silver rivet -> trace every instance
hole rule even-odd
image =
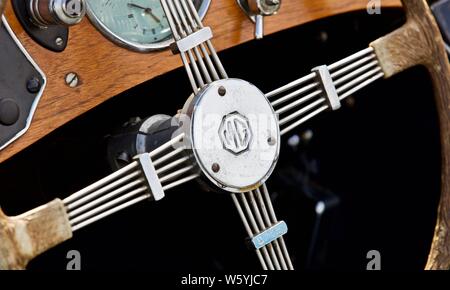
[[[219,164],[215,163],[213,163],[212,166],[212,171],[216,173],[220,170],[220,168]]]
[[[70,87],[73,88],[77,86],[78,86],[79,82],[79,78],[77,74],[73,72],[66,74],[65,80],[66,84]]]
[[[268,144],[271,146],[275,145],[276,143],[276,138],[270,137],[267,139]]]
[[[218,94],[221,96],[225,96],[226,92],[226,91],[225,87],[221,86],[220,86],[218,90]]]
[[[64,40],[60,37],[57,37],[55,40],[55,44],[58,46],[62,46],[64,44]]]

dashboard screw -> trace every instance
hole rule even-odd
[[[65,81],[66,83],[69,87],[74,88],[79,85],[79,78],[77,74],[73,72],[66,74]]]
[[[37,93],[40,89],[41,88],[41,84],[40,80],[36,77],[32,77],[32,78],[28,80],[26,85],[28,92],[33,94]]]

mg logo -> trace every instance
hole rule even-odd
[[[223,145],[224,149],[232,153],[237,155],[247,150],[248,150],[252,138],[252,134],[248,119],[244,116],[237,112],[233,112],[223,117],[219,130],[219,135]]]

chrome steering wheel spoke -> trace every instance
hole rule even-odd
[[[336,110],[340,106],[334,107],[331,102],[334,98],[329,94],[330,90],[335,93],[337,98],[336,102],[340,102],[357,91],[377,80],[384,77],[384,74],[372,47],[369,47],[330,65],[322,67],[328,71],[328,75],[324,77],[316,72],[311,73],[287,84],[266,94],[279,117],[279,122],[281,135],[285,134],[324,111],[331,109]]]
[[[175,42],[172,46],[173,51],[180,54],[191,85],[195,95],[203,86],[216,80],[228,78],[227,74],[211,42],[212,34],[210,27],[204,27],[192,1],[178,0],[160,0],[167,17],[170,27],[174,36]]]
[[[232,193],[233,200],[249,237],[252,241],[258,258],[263,268],[271,270],[293,269],[292,264],[283,237],[287,228],[286,223],[277,221],[265,183],[275,166],[279,155],[280,137],[317,115],[329,109],[336,110],[341,107],[341,101],[384,75],[373,48],[369,47],[328,66],[324,65],[314,68],[311,73],[290,83],[264,95],[256,87],[242,80],[229,79],[211,42],[212,33],[209,28],[203,26],[190,0],[160,0],[174,35],[175,43],[171,48],[180,54],[195,96],[188,99],[182,111],[189,121],[184,133],[190,141],[190,149],[203,176],[207,177],[212,185]],[[264,116],[263,120],[255,121],[257,115]],[[212,144],[217,146],[205,149],[205,144]]]
[[[254,248],[261,265],[264,270],[294,270],[293,265],[286,246],[283,235],[287,232],[287,225],[282,221],[278,221],[265,183],[260,187],[250,192],[232,194],[232,198],[252,245]]]
[[[138,155],[133,162],[113,173],[87,187],[69,196],[62,201],[66,207],[67,215],[73,232],[102,219],[112,214],[145,200],[161,200],[164,196],[164,192],[181,185],[198,177],[199,173],[196,169],[195,163],[191,162],[191,157],[186,154],[186,148],[182,143],[185,135],[181,133],[149,153]]]
[[[180,54],[195,96],[188,100],[183,111],[189,121],[189,127],[185,134],[191,141],[191,149],[201,170],[215,185],[222,189],[230,191],[234,202],[250,238],[254,243],[255,249],[263,269],[278,270],[294,269],[283,238],[287,230],[286,223],[277,221],[265,184],[261,187],[263,195],[257,185],[263,183],[269,176],[275,166],[279,150],[279,131],[274,112],[264,95],[255,87],[243,81],[234,79],[229,80],[224,68],[211,42],[212,32],[208,27],[204,27],[191,1],[187,0],[160,0],[176,41],[172,48]],[[249,116],[253,113],[268,116],[265,122],[269,123],[263,134],[252,134],[252,128],[259,127]],[[208,135],[208,128],[215,128],[210,119],[202,123],[199,119],[217,115],[219,119],[215,123],[220,123],[219,132],[211,131],[215,137],[205,140],[202,135]],[[251,166],[262,171],[243,177],[241,168]],[[211,150],[200,148],[215,141],[221,142],[220,147]],[[247,111],[242,106],[235,107],[247,96]],[[250,146],[250,142],[261,144],[259,151]],[[246,185],[252,185],[255,190],[245,192]],[[260,161],[263,155],[269,160]]]
[[[277,219],[265,182],[274,170],[279,157],[281,136],[327,109],[338,110],[341,101],[355,92],[384,76],[373,48],[367,48],[331,65],[316,67],[313,72],[267,94],[262,93],[257,87],[243,80],[229,78],[211,42],[212,30],[203,25],[192,2],[188,0],[160,0],[175,39],[172,50],[180,55],[192,87],[194,95],[188,99],[182,111],[174,117],[176,131],[169,140],[157,140],[160,146],[155,149],[138,155],[126,166],[60,201],[62,217],[70,229],[69,234],[119,211],[145,200],[159,201],[167,191],[198,178],[209,179],[209,185],[219,191],[228,191],[231,196],[252,245],[263,269],[272,270],[292,270],[293,266],[284,238],[287,231],[286,223]]]

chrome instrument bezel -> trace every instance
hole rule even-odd
[[[90,6],[89,1],[86,1],[87,7],[87,15],[92,24],[108,39],[118,45],[122,47],[133,51],[140,52],[149,52],[157,50],[161,50],[166,48],[170,46],[173,41],[173,37],[168,38],[162,41],[156,43],[146,44],[142,44],[129,41],[119,36],[108,28],[92,11]],[[201,0],[203,1],[198,11],[199,16],[203,20],[211,4],[211,0]]]

